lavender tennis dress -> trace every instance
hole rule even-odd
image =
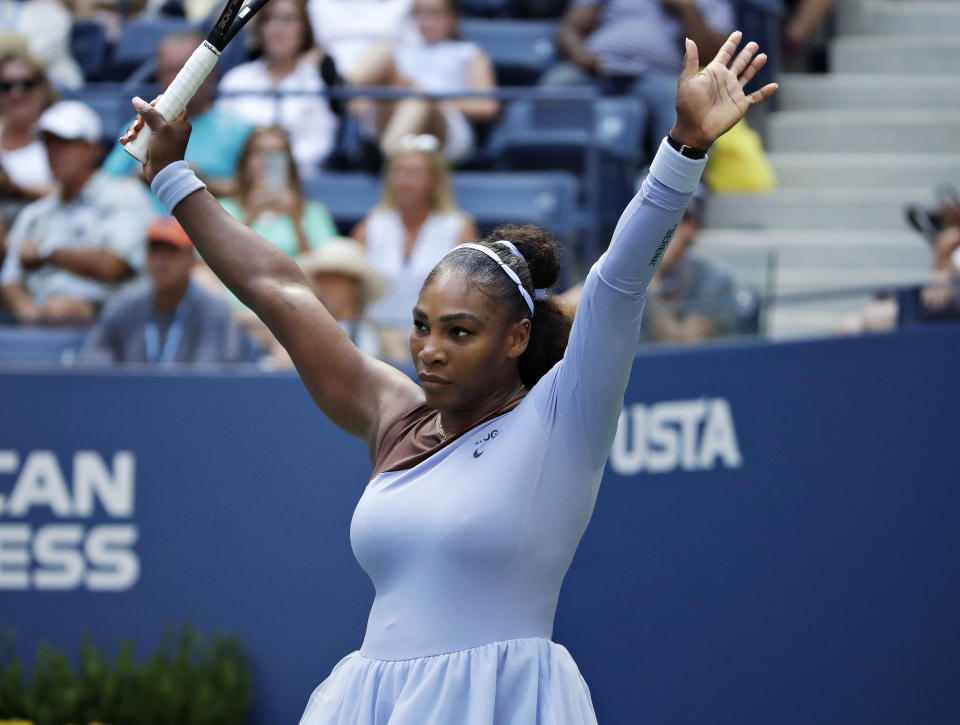
[[[345,657],[311,696],[300,725],[588,725],[596,722],[589,691],[567,649],[550,640],[560,586],[591,515],[634,358],[646,288],[706,163],[687,159],[663,144],[641,191],[624,212],[609,249],[589,273],[564,358],[531,389],[515,408],[474,428],[410,468],[379,473],[368,483],[351,520],[351,541],[356,558],[372,579],[376,592],[361,650]]]

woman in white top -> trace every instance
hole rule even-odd
[[[293,142],[293,151],[301,177],[316,175],[334,145],[338,123],[322,93],[324,86],[317,67],[318,52],[313,43],[313,36],[303,0],[272,0],[257,16],[254,35],[262,51],[261,58],[237,66],[226,73],[220,83],[218,106],[258,126],[281,126],[287,130]]]
[[[417,34],[410,17],[413,0],[307,0],[307,7],[317,44],[325,49],[334,59],[338,68],[345,74],[351,73],[358,62],[380,43],[391,43],[406,39]]]
[[[388,282],[388,292],[368,308],[368,316],[376,323],[405,337],[409,334],[410,315],[425,277],[440,259],[455,246],[477,236],[477,230],[468,215],[458,209],[451,190],[445,159],[438,151],[438,141],[432,136],[410,136],[401,141],[399,150],[390,158],[385,174],[382,199],[350,235],[365,245],[371,264]]]
[[[269,325],[289,351],[308,390],[331,421],[368,444],[375,472],[360,498],[350,527],[353,552],[374,583],[375,595],[361,649],[345,657],[312,695],[300,725],[596,725],[589,691],[569,653],[551,638],[560,586],[591,515],[614,435],[634,357],[647,286],[705,166],[709,145],[776,89],[773,83],[747,97],[741,89],[765,63],[754,42],[737,54],[738,31],[701,72],[695,43],[689,39],[677,97],[677,122],[660,148],[639,193],[624,211],[607,252],[591,267],[572,328],[546,290],[558,277],[556,246],[536,227],[507,227],[498,235],[453,251],[429,274],[413,312],[409,346],[420,386],[397,370],[361,354],[317,299],[293,261],[224,212],[182,160],[189,132],[186,124],[167,122],[138,98],[137,107],[153,130],[145,174],[156,194],[178,218],[211,268]]]
[[[53,182],[45,147],[37,133],[37,124],[41,114],[53,101],[53,93],[42,66],[24,52],[9,52],[0,56],[0,196],[4,209],[4,216],[9,216],[25,203],[41,197],[50,191]]]
[[[413,15],[421,37],[394,45],[380,45],[345,76],[349,83],[357,85],[388,85],[435,93],[486,92],[496,89],[496,78],[492,61],[480,47],[461,38],[457,0],[414,0]],[[474,124],[486,123],[495,119],[501,108],[496,98],[465,97],[438,101],[410,98],[394,103],[380,104],[380,114],[376,121],[382,150],[388,155],[394,152],[400,139],[409,134],[431,133],[441,140],[445,156],[453,163],[468,158],[475,148]]]

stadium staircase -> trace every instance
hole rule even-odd
[[[960,185],[960,3],[955,0],[840,0],[836,9],[836,33],[829,45],[829,74],[782,74],[778,110],[767,115],[766,147],[778,177],[778,188],[771,193],[715,195],[699,243],[705,256],[725,260],[746,283],[777,296],[805,297],[810,292],[811,302],[772,305],[767,321],[767,333],[777,339],[828,333],[846,311],[860,308],[871,296],[870,292],[831,297],[823,292],[844,288],[916,284],[928,277],[931,261],[930,246],[905,222],[904,207],[911,202],[934,206],[934,186],[942,181]]]

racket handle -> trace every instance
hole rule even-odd
[[[220,57],[220,52],[205,40],[193,53],[157,102],[156,108],[167,121],[173,120],[180,115],[199,87],[210,73]],[[142,163],[146,163],[147,153],[152,130],[144,123],[135,138],[125,143],[121,142],[125,151]]]

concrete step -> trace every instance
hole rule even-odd
[[[839,300],[825,300],[818,302],[799,304],[776,304],[770,307],[766,316],[766,333],[769,338],[779,340],[822,337],[835,335],[838,326],[846,314],[862,310],[872,299],[871,294]]]
[[[858,13],[841,24],[841,32],[848,34],[909,35],[956,34],[960,35],[960,6],[955,2],[940,0],[868,0],[861,3]]]
[[[960,110],[960,75],[946,73],[925,75],[909,74],[832,74],[784,74],[779,78],[780,88],[777,93],[781,110],[906,110],[910,111],[931,110]]]
[[[960,67],[960,34],[954,35],[938,35],[898,37],[886,36],[843,36],[833,39],[830,44],[830,71],[841,73],[949,73]]]
[[[934,205],[932,188],[899,187],[894,189],[852,189],[846,188],[786,189],[760,194],[718,194],[711,200],[706,216],[707,226],[749,229],[888,230],[886,231],[910,230],[904,216],[904,207],[909,204]]]
[[[802,231],[751,231],[720,229],[706,229],[697,236],[697,247],[703,256],[723,262],[741,283],[768,294],[800,293],[866,287],[883,287],[918,283],[929,278],[932,261],[931,247],[914,234],[879,232],[875,234]]]
[[[798,151],[822,151],[883,153],[924,152],[960,152],[960,111],[892,111],[881,113],[866,111],[783,111],[770,114],[768,121],[768,149],[779,152]]]
[[[775,170],[779,187],[783,189],[794,188],[856,187],[863,188],[911,186],[916,187],[930,186],[945,182],[960,186],[960,154],[914,153],[889,154],[796,152],[792,153],[772,153],[767,155]]]

